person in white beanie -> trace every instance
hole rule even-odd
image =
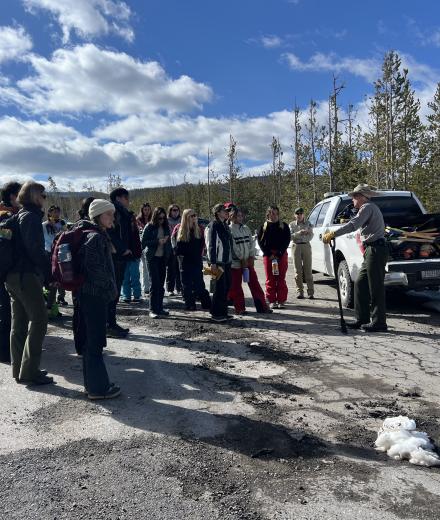
[[[106,345],[107,312],[108,304],[116,298],[118,292],[116,284],[114,268],[112,258],[112,244],[106,231],[113,227],[115,208],[111,202],[103,199],[95,199],[91,202],[88,213],[90,221],[83,220],[77,224],[88,233],[84,243],[81,247],[80,252],[81,265],[85,280],[78,292],[78,298],[80,317],[81,336],[85,338],[82,348],[84,384],[89,399],[110,399],[118,396],[121,391],[119,387],[110,383],[103,356],[103,350]]]

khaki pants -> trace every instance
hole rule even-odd
[[[7,289],[11,296],[12,308],[11,351],[11,358],[13,377],[22,380],[33,380],[38,374],[43,342],[47,329],[48,316],[45,301],[43,295],[43,286],[37,275],[30,273],[11,273],[7,276],[6,285]]]
[[[292,255],[295,272],[295,279],[298,295],[303,295],[304,290],[303,283],[305,281],[307,285],[308,296],[314,296],[314,290],[312,270],[312,255],[310,243],[306,243],[304,244],[294,244],[292,247]]]

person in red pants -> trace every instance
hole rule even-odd
[[[263,253],[263,260],[266,277],[266,297],[272,309],[275,308],[285,308],[285,304],[288,294],[288,288],[285,280],[288,266],[288,258],[287,251],[290,241],[290,230],[288,224],[279,220],[279,208],[273,205],[268,208],[266,215],[266,220],[259,230],[257,235],[259,246]]]
[[[254,266],[255,252],[255,241],[249,228],[243,224],[244,216],[241,210],[232,205],[229,212],[230,228],[233,241],[231,273],[232,277],[232,282],[228,297],[234,304],[236,314],[241,315],[245,313],[245,301],[242,286],[242,280],[247,282],[253,298],[256,309],[258,313],[267,313],[272,312],[266,303],[264,294],[259,282]]]

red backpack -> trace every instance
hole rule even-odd
[[[52,244],[51,257],[51,266],[52,278],[62,288],[66,290],[75,292],[83,285],[85,278],[82,270],[80,250],[90,233],[97,233],[95,229],[80,227],[76,227],[70,230],[63,231],[56,236]],[[60,247],[64,244],[68,244],[71,255],[71,262],[63,262],[63,265],[58,262]]]

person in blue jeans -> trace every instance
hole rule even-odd
[[[141,300],[141,296],[140,267],[140,259],[135,259],[127,261],[121,293],[122,300],[126,303],[130,303],[132,301],[138,304]],[[132,294],[133,296],[133,300],[131,300]]]

